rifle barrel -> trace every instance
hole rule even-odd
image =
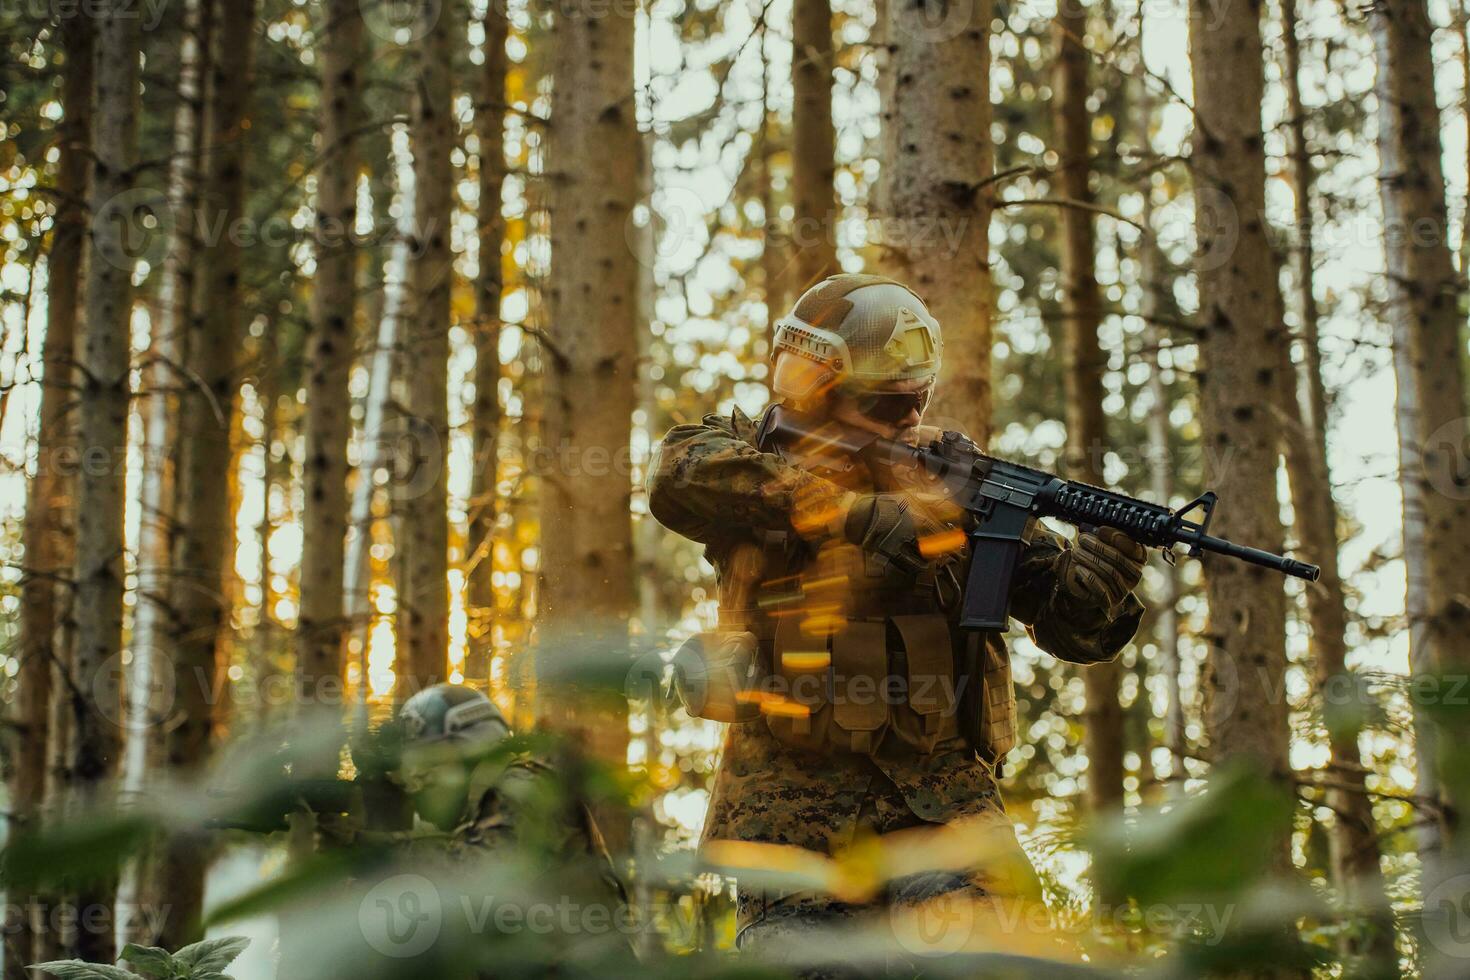
[[[1209,535],[1201,535],[1196,542],[1201,549],[1235,558],[1309,581],[1316,581],[1320,574],[1319,566],[1251,547],[1240,545],[1225,539]]]

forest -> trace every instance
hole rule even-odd
[[[0,740],[4,978],[832,976],[1466,977],[1470,971],[1470,576],[1470,213],[1470,4],[1439,0],[6,0],[0,4]],[[1137,627],[1097,656],[1067,657],[1044,619],[970,637],[1001,651],[974,703],[1014,704],[1013,738],[946,771],[924,755],[914,792],[873,757],[779,754],[791,771],[754,769],[735,735],[811,727],[806,705],[742,688],[729,718],[694,709],[682,656],[730,632],[734,529],[757,527],[762,548],[817,548],[798,518],[761,525],[781,487],[715,494],[708,529],[674,525],[693,492],[674,434],[736,438],[783,397],[775,366],[814,286],[842,273],[889,277],[919,296],[918,308],[943,328],[933,388],[874,391],[999,458],[1183,512],[1206,497],[1209,534],[1321,567],[1313,579],[1186,547],[1152,548],[1126,584]],[[1075,569],[1101,530],[1045,518],[1058,569]],[[877,631],[882,670],[920,658],[897,616]],[[873,624],[834,613],[818,672],[850,641]],[[704,829],[733,804],[761,829],[735,840]],[[727,466],[794,467],[748,439]],[[800,802],[823,779],[857,824]],[[940,819],[925,813],[947,779],[976,781]],[[828,531],[871,559],[845,508]],[[908,539],[926,570],[940,563],[922,535]],[[904,897],[940,877],[970,888]]]

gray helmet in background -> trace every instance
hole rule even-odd
[[[402,705],[399,715],[406,743],[410,745],[424,745],[442,742],[455,742],[476,745],[480,743],[494,744],[509,735],[509,727],[499,709],[488,696],[470,687],[445,683],[432,686],[415,694]]]
[[[811,287],[798,299],[791,313],[776,323],[772,351],[772,390],[778,398],[801,405],[817,401],[839,387],[878,389],[886,382],[934,379],[938,374],[942,352],[941,329],[921,299],[905,285],[881,276],[846,274],[833,276]]]
[[[414,808],[420,817],[447,832],[463,821],[478,802],[474,773],[481,767],[486,757],[510,732],[498,707],[484,694],[472,688],[448,683],[435,685],[413,695],[401,706],[398,716],[404,743],[396,781],[410,794]]]

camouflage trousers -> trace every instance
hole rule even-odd
[[[796,967],[799,976],[808,980],[882,975],[876,956],[882,956],[890,975],[915,976],[915,959],[937,954],[944,946],[962,944],[971,937],[968,925],[976,909],[1003,895],[1039,892],[1039,883],[1003,813],[997,812],[987,826],[1000,832],[1014,847],[1014,857],[1006,863],[1007,873],[997,878],[981,871],[938,870],[913,874],[890,881],[877,899],[864,903],[845,902],[817,892],[780,893],[757,889],[737,889],[737,948],[758,955],[766,963]],[[914,816],[896,787],[880,776],[864,797],[857,821],[858,833],[877,836],[939,825]],[[852,965],[812,965],[813,953],[832,950],[836,945],[853,954]],[[862,941],[850,947],[840,940],[849,935]],[[942,910],[951,906],[963,914],[934,913],[937,906]]]

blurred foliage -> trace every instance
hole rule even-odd
[[[293,548],[301,513],[299,392],[312,281],[311,199],[322,150],[316,117],[319,10],[296,0],[261,0],[247,211],[256,227],[282,230],[244,251],[250,340],[241,369],[242,418],[233,491],[238,515],[230,731],[211,775],[194,785],[160,784],[127,808],[104,806],[6,844],[5,884],[73,886],[166,834],[212,835],[226,852],[266,843],[268,880],[213,909],[220,928],[268,912],[284,923],[282,952],[329,974],[447,976],[493,962],[498,975],[642,969],[654,974],[761,973],[760,965],[730,959],[734,905],[726,866],[700,863],[690,847],[706,807],[721,731],[656,696],[634,697],[626,771],[581,763],[574,746],[522,740],[517,749],[560,758],[565,783],[547,815],[584,796],[617,805],[639,831],[618,862],[643,925],[614,942],[570,940],[565,931],[486,933],[483,919],[443,914],[444,940],[427,952],[396,958],[371,945],[363,910],[404,910],[433,893],[442,910],[482,894],[523,910],[561,895],[554,834],[487,868],[424,859],[444,835],[373,827],[370,812],[391,807],[396,753],[390,727],[355,736],[339,781],[294,779],[291,759],[318,735],[277,727],[261,684],[288,671],[297,574]],[[1209,773],[1199,693],[1206,618],[1197,565],[1181,564],[1180,624],[1190,759],[1172,760],[1162,742],[1163,683],[1153,610],[1123,658],[1128,816],[1086,820],[1081,677],[1013,636],[1022,746],[1007,760],[1006,798],[1042,875],[1044,902],[1005,912],[1045,927],[924,963],[926,972],[968,975],[983,967],[1046,976],[1098,967],[1190,977],[1224,965],[1319,965],[1355,927],[1328,881],[1325,734],[1341,724],[1360,724],[1391,896],[1400,915],[1417,906],[1419,871],[1411,830],[1434,817],[1414,795],[1413,709],[1425,700],[1402,674],[1381,668],[1403,650],[1402,563],[1395,537],[1374,532],[1361,489],[1394,477],[1394,450],[1332,432],[1356,673],[1342,699],[1315,688],[1301,614],[1290,627],[1293,760],[1303,784],[1280,794],[1248,773]],[[652,444],[674,423],[764,406],[769,322],[761,261],[770,226],[790,219],[790,44],[783,6],[652,0],[640,55],[650,74],[635,96],[653,194],[628,231],[646,252],[647,333],[633,437],[634,482],[641,480]],[[1181,77],[1144,77],[1137,5],[1097,3],[1092,18],[1097,204],[1128,220],[1098,217],[1098,274],[1104,291],[1109,480],[1127,493],[1148,497],[1143,290],[1152,286],[1169,343],[1162,359],[1177,497],[1189,499],[1209,481],[1194,397],[1192,222]],[[534,460],[550,243],[546,239],[544,143],[549,5],[512,3],[508,75],[501,403],[505,413],[498,468],[492,675],[473,678],[519,721],[536,597],[539,481]],[[1052,34],[1048,9],[998,3],[992,29],[997,211],[992,225],[997,453],[1055,469],[1063,442],[1055,208],[1021,203],[1050,195]],[[1388,370],[1379,287],[1345,261],[1375,217],[1370,123],[1371,45],[1355,12],[1318,0],[1303,5],[1309,137],[1318,169],[1325,354],[1334,425],[1345,417],[1348,391]],[[55,160],[54,127],[63,61],[49,4],[0,4],[0,289],[5,331],[0,370],[7,490],[18,490],[27,465]],[[415,51],[369,32],[363,87],[360,356],[372,352],[398,207],[396,157],[405,145]],[[854,271],[879,259],[864,229],[879,178],[877,9],[867,0],[834,0],[840,260]],[[633,495],[641,565],[634,654],[658,656],[714,618],[715,581],[697,545],[651,526],[640,490]],[[470,279],[483,266],[474,241],[478,30],[472,26],[459,61],[455,318],[456,427],[465,421]],[[139,139],[143,186],[162,191],[171,150],[182,4],[163,4],[144,72]],[[879,888],[898,857],[858,850],[827,863],[776,852],[745,861],[742,872]],[[0,580],[1,701],[12,703],[22,493],[7,493]],[[393,500],[380,493],[373,532],[371,650],[391,662]],[[913,954],[890,924],[818,939],[804,953],[864,967]],[[1285,224],[1283,109],[1274,95],[1265,109],[1273,222]],[[1279,826],[1291,826],[1298,876],[1275,882],[1261,872],[1253,841]],[[288,854],[292,817],[306,810],[333,844],[307,860]],[[470,460],[451,456],[452,548],[461,552]],[[1089,958],[1045,955],[1035,932],[1074,939]],[[1161,281],[1139,281],[1145,234],[1161,246]],[[158,264],[137,270],[140,308],[156,304]],[[354,372],[354,458],[360,446],[365,367]],[[1280,80],[1274,11],[1266,24],[1272,85]],[[1116,909],[1096,901],[1095,884],[1127,897]],[[135,947],[134,971],[164,961]],[[311,934],[293,948],[290,928],[305,921]],[[1138,230],[1146,193],[1154,211],[1149,229]],[[1417,956],[1406,929],[1405,969]]]

